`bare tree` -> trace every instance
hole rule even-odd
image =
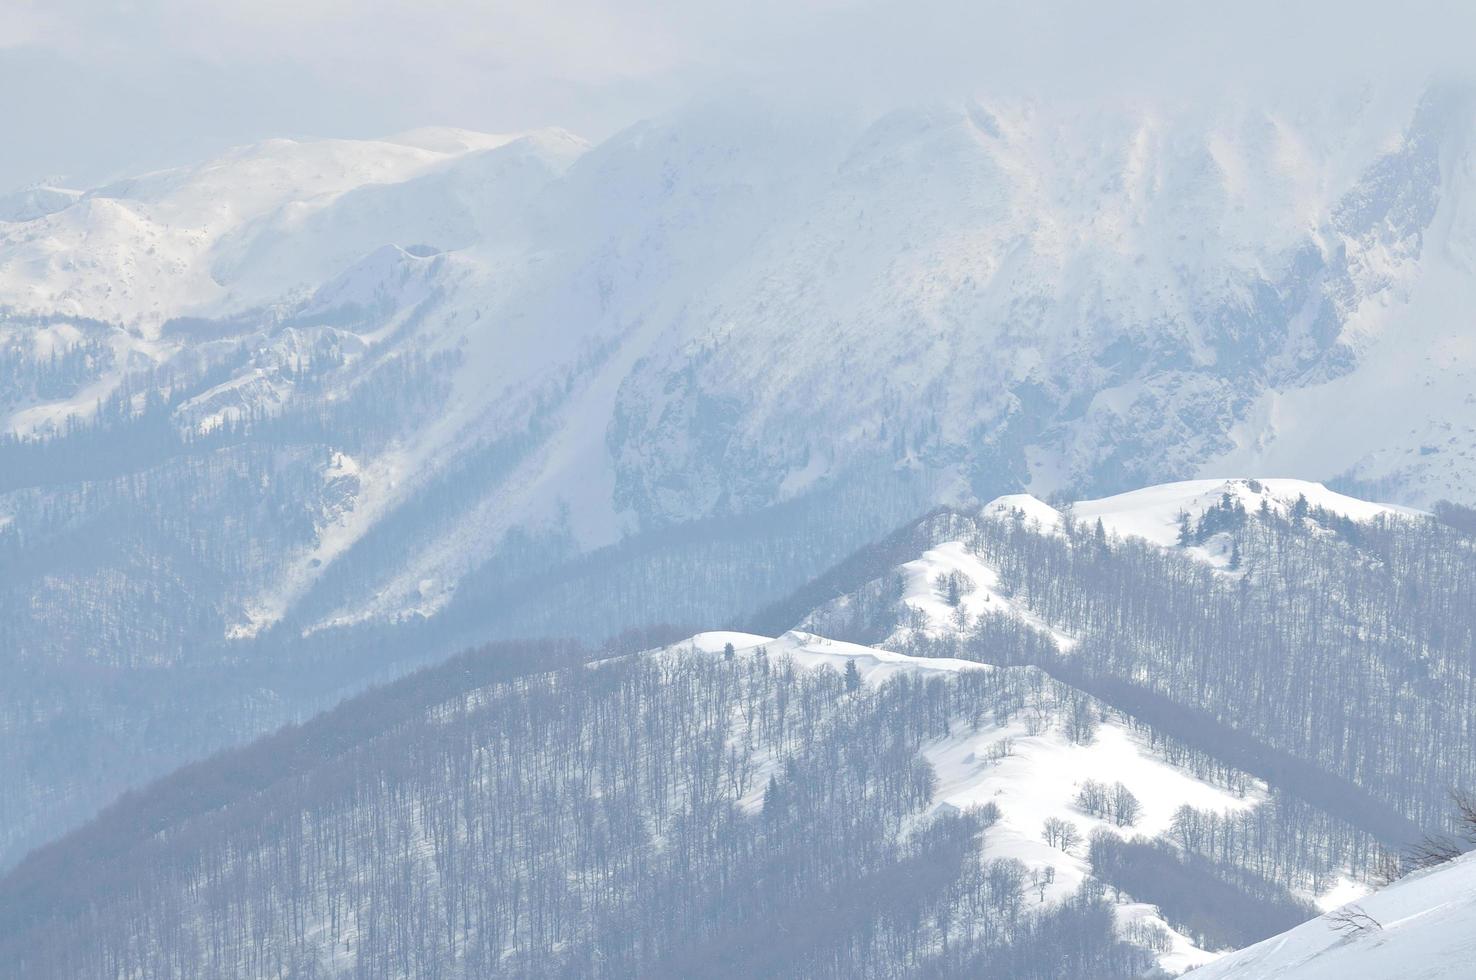
[[[1096,816],[1105,816],[1107,812],[1108,798],[1108,788],[1104,783],[1088,778],[1080,785],[1075,801],[1076,806],[1084,812]]]
[[[1136,823],[1141,813],[1141,804],[1135,796],[1121,781],[1114,783],[1111,800],[1112,818],[1118,827],[1130,827]]]
[[[1073,822],[1057,817],[1049,817],[1043,822],[1042,837],[1048,845],[1069,852],[1071,848],[1081,841],[1081,834]]]
[[[1377,884],[1383,886],[1390,884],[1402,877],[1404,871],[1404,867],[1400,857],[1396,852],[1380,847],[1372,861],[1371,879]]]
[[[1450,798],[1454,806],[1457,829],[1454,836],[1428,834],[1406,851],[1406,862],[1410,870],[1418,870],[1442,864],[1454,859],[1471,850],[1476,844],[1476,795],[1461,789],[1451,790]]]
[[[1048,865],[1044,867],[1031,870],[1030,877],[1033,887],[1037,890],[1039,903],[1044,903],[1046,891],[1055,880],[1056,874],[1054,866]]]
[[[1359,936],[1381,931],[1383,926],[1360,906],[1353,904],[1341,908],[1327,914],[1327,919],[1331,928],[1349,938],[1355,938]]]

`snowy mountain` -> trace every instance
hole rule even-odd
[[[164,766],[333,702],[369,682],[489,639],[573,634],[592,641],[652,621],[736,625],[882,535],[938,505],[970,507],[1006,494],[1085,499],[1213,473],[1285,473],[1413,508],[1467,496],[1476,419],[1465,379],[1472,159],[1466,149],[1476,116],[1467,91],[1438,85],[1419,95],[1362,92],[1312,110],[1063,104],[980,98],[881,113],[822,111],[739,96],[705,102],[590,145],[559,130],[498,136],[435,129],[379,140],[273,140],[195,165],[89,189],[29,188],[0,201],[0,557],[0,652],[34,681],[0,707],[19,733],[0,753],[27,789],[0,805],[0,862],[47,833],[36,800],[66,799],[71,819]],[[1162,536],[1176,513],[1127,501],[1111,530]],[[1019,612],[1069,641],[1081,631],[1001,592]],[[1208,534],[1193,547],[1228,567],[1228,539]],[[1266,494],[1231,489],[1248,508]]]
[[[242,148],[196,167],[147,174],[77,194],[42,188],[14,195],[0,247],[0,291],[6,307],[23,314],[58,315],[105,321],[154,338],[169,318],[234,314],[320,284],[381,243],[441,239],[447,247],[460,247],[481,237],[473,225],[510,163],[487,160],[489,153],[520,138],[455,131],[430,131],[379,141],[271,141]],[[556,133],[530,137],[554,144],[571,139]],[[20,202],[32,200],[50,204],[23,210]],[[460,188],[483,200],[456,199]]]
[[[1132,539],[1203,563],[1218,571],[1245,571],[1229,568],[1248,515],[1288,522],[1311,513],[1361,524],[1381,519],[1414,520],[1429,516],[1414,508],[1365,501],[1329,490],[1322,484],[1302,480],[1251,478],[1185,481],[1149,487],[1104,498],[1050,505],[1029,494],[1005,494],[978,508],[977,518],[952,515],[937,522],[930,546],[883,577],[851,590],[807,614],[802,621],[830,631],[882,595],[893,605],[885,615],[898,627],[886,639],[904,643],[911,634],[946,640],[961,637],[982,617],[1003,616],[1049,639],[1057,650],[1070,654],[1079,637],[1034,609],[1030,597],[1002,581],[1000,569],[985,560],[975,540],[982,522],[1015,524],[1032,535],[1061,538],[1068,525],[1091,535],[1099,523],[1104,534],[1116,539]]]
[[[1054,508],[1025,494],[1002,497],[974,513],[944,513],[924,520],[842,565],[802,592],[810,611],[792,603],[775,607],[767,621],[792,617],[806,630],[917,655],[1039,667],[1056,678],[1235,764],[1274,787],[1336,814],[1396,851],[1448,817],[1447,788],[1476,780],[1476,763],[1460,720],[1471,708],[1450,678],[1467,675],[1468,619],[1440,600],[1420,612],[1395,615],[1409,626],[1392,627],[1391,608],[1410,601],[1409,572],[1443,590],[1466,577],[1446,560],[1469,549],[1468,531],[1444,531],[1436,521],[1406,508],[1363,502],[1301,480],[1189,481]],[[1338,896],[1337,872],[1323,864],[1319,885],[1300,894],[1323,905]],[[1418,749],[1404,733],[1414,715],[1441,730]],[[1440,558],[1416,559],[1432,531],[1453,549]]]
[[[1301,480],[1192,480],[1053,507],[1025,494],[1000,497],[972,516],[949,514],[932,519],[927,533],[910,538],[920,555],[867,582],[853,572],[849,591],[807,614],[804,628],[883,640],[889,649],[999,663],[1037,663],[1056,678],[1080,684],[1119,709],[1134,704],[1143,720],[1197,745],[1218,745],[1222,756],[1269,780],[1273,792],[1312,799],[1374,832],[1375,800],[1329,785],[1317,789],[1309,770],[1269,762],[1278,750],[1296,743],[1260,721],[1260,695],[1206,694],[1220,686],[1204,665],[1218,658],[1239,661],[1230,671],[1241,675],[1256,645],[1233,640],[1225,650],[1194,652],[1200,638],[1182,612],[1161,619],[1152,642],[1169,656],[1139,660],[1122,652],[1138,643],[1126,607],[1148,600],[1121,562],[1091,569],[1107,600],[1095,611],[1059,601],[1068,572],[1060,550],[1096,565],[1096,551],[1161,554],[1210,572],[1194,586],[1208,622],[1245,621],[1248,615],[1215,609],[1214,592],[1241,593],[1278,581],[1277,616],[1313,596],[1345,601],[1360,590],[1336,576],[1319,580],[1311,573],[1340,551],[1361,555],[1354,563],[1402,563],[1401,550],[1362,536],[1365,528],[1421,526],[1421,512],[1359,500]],[[1464,896],[1469,856],[1441,868],[1413,873],[1391,886],[1372,892],[1372,865],[1324,870],[1317,886],[1292,890],[1323,913],[1295,929],[1202,967],[1200,961],[1160,957],[1170,971],[1192,964],[1194,977],[1461,976],[1471,910]],[[1081,752],[1081,769],[1068,756],[1049,755],[1023,774],[1028,804],[1050,810],[1066,782],[1132,770],[1131,760],[1107,755],[1114,733],[1105,721],[1092,753]],[[1304,538],[1334,547],[1281,577],[1268,567],[1282,549],[1265,552],[1247,542],[1254,524],[1303,529]],[[1384,751],[1405,754],[1407,717],[1365,694],[1356,699]],[[1469,785],[1476,773],[1464,723],[1455,723],[1433,740],[1462,759],[1459,774],[1436,778],[1431,785],[1436,802],[1448,785]],[[1317,741],[1342,726],[1321,708],[1294,708],[1292,725],[1309,725]],[[1400,762],[1382,777],[1366,770],[1352,779],[1379,796],[1413,767]],[[1266,782],[1259,792],[1207,805],[1225,812],[1264,805]],[[1362,672],[1348,656],[1360,639],[1334,644],[1332,654],[1341,671]],[[997,762],[980,780],[995,795],[1013,791]],[[1384,662],[1406,671],[1415,658],[1398,640]],[[1170,929],[1186,909],[1167,901],[1151,912]],[[1259,733],[1249,754],[1234,750],[1234,731]],[[1435,660],[1456,665],[1466,655],[1464,638]],[[1084,873],[1111,880],[1112,863],[1093,859]],[[947,754],[936,753],[942,798],[948,798]],[[1171,840],[1181,854],[1195,847],[1177,822]],[[1183,688],[1165,678],[1179,659],[1188,660]],[[1270,674],[1259,664],[1242,674],[1263,689]],[[1466,630],[1432,610],[1436,631]],[[1397,833],[1382,839],[1396,852],[1413,840]],[[1164,705],[1145,690],[1165,692],[1178,706],[1160,714]],[[1430,695],[1449,694],[1448,681],[1420,686]],[[1330,686],[1325,673],[1313,674],[1309,690]],[[1228,695],[1225,711],[1200,711]],[[1327,703],[1333,713],[1345,711],[1335,693]],[[1355,634],[1373,625],[1359,613]],[[1013,828],[1008,816],[1000,820],[1002,838]],[[979,789],[967,788],[960,796],[977,801]],[[1051,569],[1048,576],[1031,575],[1029,566]],[[1155,780],[1139,775],[1135,787]]]
[[[1358,901],[1329,912],[1290,931],[1233,954],[1191,974],[1197,980],[1275,978],[1279,980],[1310,980],[1353,976],[1427,978],[1453,978],[1469,975],[1476,944],[1476,855],[1469,854],[1446,865],[1413,874]]]
[[[900,518],[931,503],[985,500],[1009,489],[1111,491],[1212,470],[1337,476],[1416,505],[1462,494],[1476,419],[1464,401],[1461,304],[1419,313],[1411,305],[1461,279],[1468,232],[1458,187],[1473,177],[1463,148],[1476,118],[1465,92],[1434,88],[1396,124],[1386,100],[1352,99],[1327,118],[1286,118],[1237,107],[1194,121],[1158,110],[1110,111],[978,103],[893,113],[868,123],[726,100],[628,131],[593,149],[557,131],[516,137],[433,130],[382,141],[269,142],[190,169],[147,175],[11,214],[0,232],[0,306],[12,310],[6,343],[39,366],[59,329],[92,358],[61,398],[43,389],[11,397],[7,429],[22,436],[55,435],[122,391],[175,403],[181,435],[225,417],[199,402],[228,401],[236,419],[319,414],[405,355],[438,355],[439,398],[360,453],[332,426],[312,439],[354,456],[362,473],[357,500],[301,546],[270,556],[272,588],[249,595],[221,632],[247,636],[299,609],[312,626],[439,611],[514,527],[546,528],[585,550],[670,524],[839,494],[839,483],[864,476],[892,485]],[[419,536],[401,566],[349,594],[312,593],[342,554],[429,492],[470,450],[527,433],[527,445],[444,528]],[[1358,439],[1324,438],[1329,424],[1367,406],[1419,406],[1412,415],[1380,407],[1378,424],[1334,426]],[[288,330],[302,347],[332,346],[332,360],[276,355]],[[312,373],[311,386],[279,379],[262,362]],[[1435,359],[1413,371],[1378,345]],[[1409,318],[1431,335],[1414,344],[1397,325]]]

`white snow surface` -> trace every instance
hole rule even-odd
[[[22,312],[83,316],[138,328],[150,336],[170,317],[230,313],[281,298],[295,289],[319,284],[357,257],[386,242],[417,244],[406,236],[436,231],[448,211],[467,210],[459,200],[446,203],[442,185],[456,182],[455,165],[467,159],[477,160],[526,136],[426,130],[404,137],[385,140],[271,140],[240,148],[198,166],[152,173],[78,194],[54,192],[38,203],[39,189],[0,217],[0,304]],[[415,184],[411,178],[452,169],[439,183]],[[377,190],[399,186],[399,194]],[[534,135],[556,142],[561,136]]]
[[[1219,787],[1207,784],[1151,755],[1129,729],[1111,720],[1101,725],[1090,745],[1073,744],[1056,728],[1031,736],[1022,720],[1009,725],[959,733],[924,750],[940,778],[936,805],[965,807],[993,802],[1000,807],[1001,819],[986,835],[985,858],[1012,857],[1023,861],[1030,869],[1054,868],[1056,881],[1045,890],[1047,900],[1061,900],[1077,890],[1090,870],[1085,857],[1086,839],[1094,829],[1106,829],[1125,837],[1158,835],[1168,830],[1174,811],[1183,804],[1214,811],[1247,809],[1264,799],[1264,791],[1242,799]],[[1120,828],[1077,809],[1073,802],[1082,783],[1089,779],[1110,784],[1121,780],[1143,804],[1143,814],[1133,828]],[[1165,922],[1154,907],[1128,900],[1119,911],[1119,923],[1147,917],[1169,931],[1175,945],[1159,962],[1166,970],[1177,971],[1215,959],[1214,953],[1199,949]],[[1072,822],[1084,839],[1067,852],[1049,846],[1042,837],[1043,822],[1052,817]],[[1008,743],[1010,754],[991,762],[990,749]]]
[[[1192,521],[1228,496],[1252,514],[1264,505],[1284,518],[1303,496],[1311,508],[1320,508],[1362,523],[1381,516],[1420,517],[1427,513],[1416,508],[1366,501],[1334,491],[1317,482],[1283,478],[1219,478],[1165,483],[1099,499],[1079,501],[1065,506],[1073,519],[1090,524],[1100,520],[1106,532],[1121,537],[1136,537],[1167,548],[1177,546],[1180,514],[1188,514]],[[1004,519],[1019,515],[1046,532],[1059,528],[1064,513],[1025,493],[999,497],[982,507],[981,514]],[[1212,541],[1185,549],[1189,554],[1221,567],[1229,557],[1225,541]]]
[[[1028,493],[1017,493],[998,497],[986,504],[981,510],[981,514],[988,517],[1019,518],[1032,528],[1047,533],[1059,530],[1062,520],[1061,513],[1053,507]]]
[[[957,674],[961,672],[996,669],[989,665],[953,658],[915,658],[885,650],[832,640],[812,633],[792,630],[776,638],[733,631],[713,631],[698,634],[676,648],[687,646],[695,652],[721,655],[727,643],[732,643],[736,653],[751,654],[762,646],[771,657],[789,656],[798,665],[811,668],[826,667],[843,670],[847,661],[855,661],[861,679],[868,684],[880,684],[900,674],[920,675]]]
[[[1428,140],[1429,154],[1440,181],[1438,204],[1426,229],[1416,239],[1402,241],[1382,231],[1360,236],[1337,235],[1332,238],[1353,250],[1353,275],[1360,294],[1342,335],[1357,359],[1352,370],[1319,383],[1283,386],[1265,391],[1231,434],[1233,447],[1204,461],[1199,472],[1260,471],[1347,473],[1370,484],[1396,486],[1412,500],[1465,499],[1476,478],[1476,338],[1472,311],[1476,309],[1476,195],[1468,190],[1476,178],[1469,103],[1457,112],[1463,124],[1443,138]]]
[[[1399,978],[1403,980],[1464,980],[1476,975],[1476,852],[1444,865],[1413,874],[1343,908],[1365,912],[1381,927],[1354,936],[1339,932],[1326,914],[1282,934],[1236,952],[1190,974],[1194,980],[1361,980],[1365,978]]]
[[[1069,651],[1077,642],[1076,638],[1052,626],[1023,603],[1000,591],[999,574],[959,540],[944,543],[926,552],[919,558],[901,565],[900,570],[904,577],[903,605],[921,613],[928,624],[923,631],[935,636],[954,634],[973,620],[990,613],[1002,613],[1016,618],[1051,637],[1062,651]],[[943,577],[956,575],[960,579],[959,602],[956,607],[950,604],[940,582]]]
[[[1311,507],[1319,507],[1356,521],[1369,521],[1381,515],[1420,516],[1424,512],[1411,508],[1365,501],[1330,490],[1321,483],[1295,479],[1226,479],[1222,478],[1168,483],[1095,500],[1072,503],[1071,512],[1076,519],[1089,522],[1101,519],[1108,531],[1124,537],[1135,536],[1163,545],[1173,545],[1177,541],[1179,513],[1186,512],[1193,518],[1221,501],[1226,494],[1254,512],[1264,500],[1275,513],[1285,516],[1303,495]]]
[[[1075,892],[1088,873],[1085,838],[1098,827],[1127,837],[1139,834],[1154,836],[1168,830],[1174,811],[1183,804],[1218,812],[1251,808],[1266,799],[1265,787],[1258,784],[1245,798],[1200,780],[1153,755],[1130,729],[1113,719],[1100,725],[1091,744],[1074,744],[1056,727],[1032,733],[1028,719],[1022,715],[1004,726],[986,725],[974,732],[961,721],[955,734],[924,747],[924,755],[934,767],[939,781],[932,809],[946,806],[961,809],[995,802],[1002,817],[986,834],[985,859],[1016,857],[1033,871],[1054,868],[1055,879],[1044,891],[1045,902],[1060,901]],[[964,671],[1005,669],[957,659],[910,657],[880,649],[832,640],[811,633],[791,631],[778,638],[735,632],[705,632],[667,649],[717,655],[731,642],[737,656],[747,656],[763,646],[771,657],[787,656],[803,667],[843,670],[847,660],[854,661],[864,684],[879,684],[902,673],[946,675]],[[1143,814],[1132,828],[1121,828],[1079,810],[1073,803],[1081,784],[1088,778],[1108,784],[1121,780],[1141,802]],[[1169,932],[1173,948],[1159,957],[1162,968],[1175,973],[1214,960],[1218,954],[1200,949],[1165,923],[1154,907],[1126,898],[1118,907],[1119,926],[1138,919],[1149,919]],[[1084,839],[1068,853],[1045,844],[1041,825],[1051,816],[1074,822]]]

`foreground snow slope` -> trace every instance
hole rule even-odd
[[[975,729],[960,719],[954,734],[923,749],[939,780],[933,808],[997,805],[1002,816],[986,835],[985,858],[1016,858],[1036,873],[1050,869],[1053,879],[1041,892],[1047,901],[1061,901],[1077,891],[1089,872],[1084,840],[1095,829],[1105,829],[1126,838],[1138,835],[1153,837],[1167,832],[1174,811],[1183,805],[1218,812],[1251,808],[1265,799],[1265,787],[1258,785],[1244,797],[1197,778],[1157,757],[1127,725],[1115,718],[1103,721],[1090,742],[1074,743],[1058,726],[1033,724],[1029,711],[1004,725],[986,723]],[[853,661],[863,682],[874,685],[904,674],[916,677],[943,676],[969,671],[1016,670],[949,658],[908,657],[885,650],[832,640],[811,633],[792,631],[776,638],[733,632],[706,632],[670,649],[718,655],[731,643],[737,656],[749,656],[761,647],[772,657],[790,656],[800,667],[844,670],[847,661]],[[1142,805],[1142,813],[1132,827],[1121,827],[1082,811],[1073,801],[1086,780],[1124,783]],[[1160,955],[1161,966],[1175,972],[1213,960],[1216,954],[1200,949],[1167,925],[1155,908],[1124,897],[1117,914],[1121,926],[1144,919],[1169,931],[1172,947]],[[1043,823],[1052,817],[1075,824],[1084,841],[1065,851],[1047,844],[1042,837]]]
[[[1476,976],[1476,854],[1468,854],[1451,863],[1409,876],[1342,910],[1367,915],[1369,928],[1353,932],[1336,928],[1334,912],[1228,956],[1191,974],[1194,980],[1351,980],[1355,978],[1400,978],[1404,980],[1452,980]]]

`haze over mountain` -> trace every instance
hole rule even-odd
[[[0,138],[0,554],[0,975],[694,975],[721,961],[742,975],[1084,977],[1172,974],[1242,949],[1216,969],[1341,971],[1350,949],[1427,943],[1412,921],[1464,922],[1457,854],[1476,844],[1476,551],[1476,85],[1467,66],[1472,14],[1431,5],[1011,5],[843,0],[730,8],[704,4],[197,4],[14,1],[0,23]],[[1448,973],[1461,948],[1432,942],[1422,968]],[[1381,939],[1346,903],[1380,908]]]
[[[1088,496],[1207,473],[1290,473],[1418,507],[1464,495],[1472,476],[1476,407],[1469,398],[1469,328],[1473,99],[1465,86],[1434,82],[1417,95],[1357,91],[1313,114],[1287,115],[1227,101],[1212,113],[1020,100],[968,100],[885,112],[818,113],[752,95],[703,102],[591,145],[559,130],[493,136],[435,128],[375,141],[269,140],[200,164],[85,189],[41,188],[6,197],[0,243],[4,358],[3,530],[18,573],[5,579],[6,646],[43,676],[76,657],[125,672],[147,663],[169,678],[187,663],[262,664],[327,630],[367,637],[426,616],[454,644],[555,631],[595,638],[659,618],[721,623],[785,592],[879,533],[938,503],[967,504],[1015,490]],[[614,596],[604,605],[507,587],[532,575],[571,575],[593,548],[670,572],[676,549],[729,533],[697,522],[736,520],[788,550],[735,555],[702,593]],[[351,689],[385,667],[362,657],[316,697]],[[294,710],[270,682],[266,718]],[[386,647],[392,663],[423,642]]]

